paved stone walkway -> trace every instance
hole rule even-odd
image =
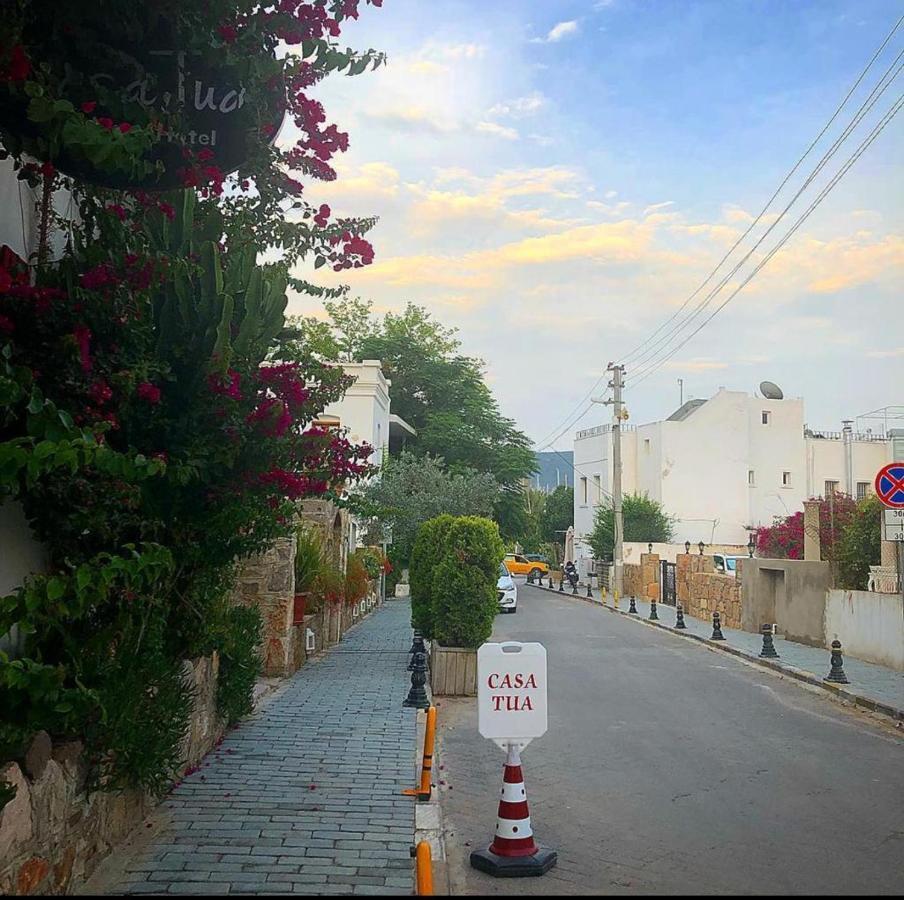
[[[409,603],[392,600],[351,631],[340,644],[307,665],[269,698],[260,710],[231,733],[194,774],[186,777],[163,804],[171,819],[161,835],[128,865],[128,877],[119,887],[120,892],[186,894],[411,894],[414,885],[409,849],[414,838],[414,802],[399,793],[414,780],[415,711],[401,707],[411,680],[406,668],[411,637]]]

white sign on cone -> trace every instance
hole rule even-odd
[[[537,642],[525,643],[510,641],[501,643],[485,643],[478,649],[478,726],[480,734],[502,747],[513,745],[524,748],[535,738],[542,736],[547,731],[547,658],[545,646]]]

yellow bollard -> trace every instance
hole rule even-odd
[[[417,845],[416,852],[416,895],[421,896],[433,896],[432,859],[430,844],[426,841],[422,841]]]
[[[436,720],[436,707],[432,706],[427,710],[423,757],[420,784],[418,788],[402,790],[403,795],[416,797],[420,800],[429,800],[432,794],[432,766],[435,740]]]
[[[619,608],[619,595],[617,590],[614,590],[613,595],[614,608],[617,609]]]

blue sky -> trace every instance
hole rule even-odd
[[[352,46],[380,48],[390,55],[387,67],[356,78],[332,77],[316,89],[331,119],[351,134],[337,183],[310,188],[311,198],[328,202],[337,214],[378,214],[375,265],[342,279],[384,311],[414,300],[459,330],[465,352],[482,357],[501,408],[535,439],[543,438],[585,395],[606,363],[641,343],[695,289],[746,226],[828,118],[902,11],[899,2],[703,2],[556,0],[537,2],[450,0],[386,0],[382,10],[367,8],[342,36]],[[904,241],[902,237],[902,115],[895,119],[775,260],[671,361],[631,391],[627,402],[635,423],[663,418],[677,405],[679,376],[685,380],[685,395],[707,396],[720,386],[751,391],[764,377],[779,382],[790,396],[804,396],[809,423],[823,427],[886,404],[904,403]],[[833,140],[904,42],[903,27],[876,65],[819,153]],[[900,76],[823,174],[831,175],[902,90]],[[317,313],[317,304],[298,297],[292,310]],[[597,424],[603,417],[596,409],[580,425]],[[568,431],[555,446],[571,446]]]

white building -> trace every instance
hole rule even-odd
[[[677,519],[675,541],[746,544],[751,529],[801,510],[804,499],[841,491],[860,498],[871,491],[876,471],[892,458],[892,440],[883,434],[854,433],[848,422],[840,432],[818,431],[805,427],[803,399],[772,400],[721,389],[710,400],[690,400],[664,421],[622,428],[622,492],[646,494]],[[612,493],[612,426],[605,425],[577,432],[574,443],[575,490],[574,517],[578,557],[591,555],[585,539],[592,529],[595,508]]]

